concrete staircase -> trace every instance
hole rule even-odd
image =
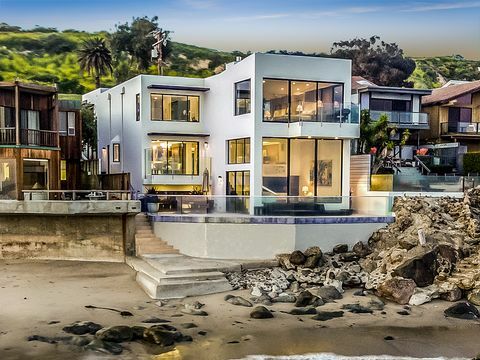
[[[239,271],[241,265],[213,260],[191,258],[187,256],[171,254],[152,254],[139,257],[133,257],[127,258],[127,264],[137,271],[136,280],[143,289],[151,298],[156,299],[183,298],[183,297],[201,295],[230,291],[232,288],[225,277],[221,270]]]
[[[146,214],[141,213],[135,216],[136,223],[135,244],[135,248],[137,256],[148,254],[179,254],[179,251],[164,241],[156,237],[154,233],[151,225]]]

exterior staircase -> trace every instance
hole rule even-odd
[[[154,233],[151,225],[146,214],[140,212],[135,218],[136,225],[135,242],[135,249],[137,256],[148,254],[179,254],[179,251],[164,241],[156,237]]]

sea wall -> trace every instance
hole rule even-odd
[[[47,259],[101,261],[124,261],[125,256],[134,254],[135,215],[140,211],[140,204],[136,201],[0,201],[0,259]]]

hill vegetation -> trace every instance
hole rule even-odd
[[[91,33],[73,30],[58,31],[54,28],[37,27],[31,30],[24,30],[18,27],[0,23],[0,81],[18,80],[52,84],[56,83],[61,93],[70,94],[80,94],[93,90],[95,86],[94,78],[81,71],[78,59],[78,51],[85,41],[94,36],[104,38],[109,42],[113,34],[105,32]],[[222,71],[225,63],[233,61],[235,57],[249,55],[238,51],[226,52],[170,41],[168,45],[168,55],[164,69],[164,75],[195,77],[206,77]],[[428,58],[414,58],[416,68],[407,80],[417,88],[432,88],[440,86],[450,79],[464,80],[480,80],[480,61],[467,60],[458,55]],[[114,71],[109,75],[102,77],[102,86],[112,86],[140,73],[157,74],[157,67],[152,64],[145,71],[132,66],[132,60],[127,53],[116,54],[113,65]],[[294,51],[293,55],[330,56],[330,54],[306,54]],[[279,53],[289,53],[285,51],[271,51]]]

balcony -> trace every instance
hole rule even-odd
[[[58,147],[58,135],[57,131],[46,130],[28,129],[20,129],[19,140],[19,144],[17,144],[17,136],[15,127],[6,127],[4,128],[0,128],[0,145],[22,145],[27,146],[50,147]]]
[[[349,103],[342,104],[326,103],[322,103],[322,106],[315,107],[312,109],[299,105],[289,114],[288,108],[281,108],[274,111],[267,110],[264,106],[263,122],[282,123],[342,123],[359,124],[360,120],[359,104]]]
[[[419,112],[412,112],[390,111],[386,111],[370,110],[370,115],[372,120],[377,121],[382,115],[386,115],[388,117],[389,123],[398,128],[409,129],[429,129],[429,117],[427,113]]]
[[[467,122],[449,123],[445,122],[440,124],[441,126],[441,135],[455,135],[476,136],[480,136],[480,122]]]

